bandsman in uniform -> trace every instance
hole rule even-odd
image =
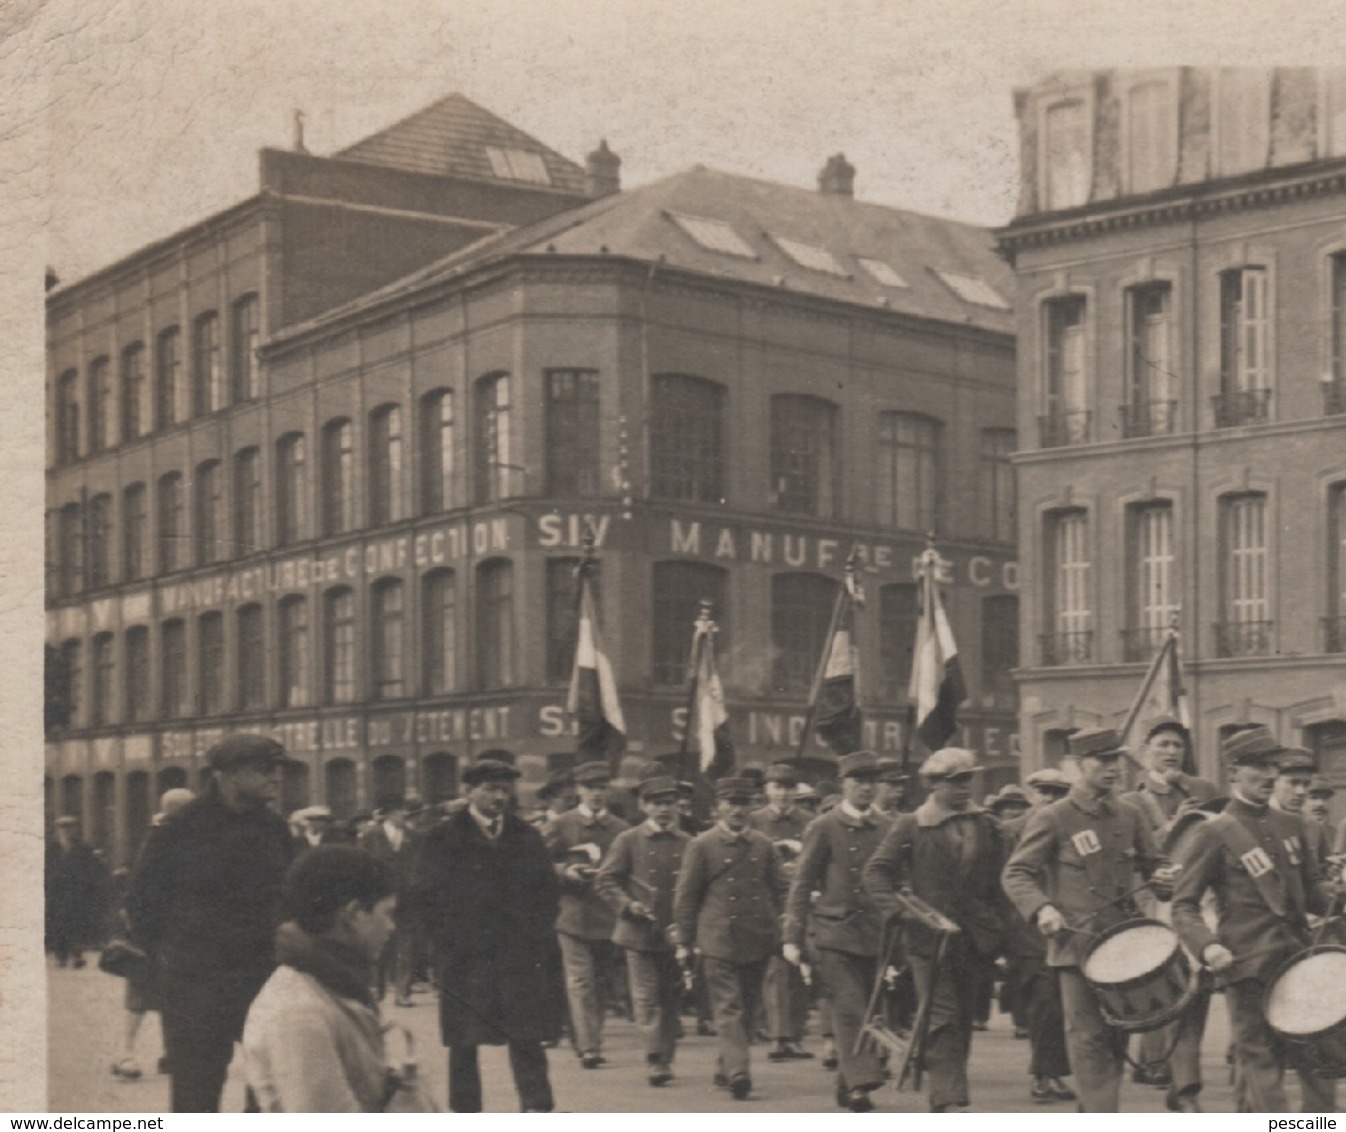
[[[580,803],[541,830],[555,867],[561,891],[557,930],[562,955],[575,1051],[585,1069],[596,1069],[607,1061],[603,1054],[604,990],[611,977],[610,973],[619,956],[612,939],[615,923],[613,912],[595,890],[593,882],[603,858],[619,833],[627,828],[627,823],[606,810],[612,773],[606,763],[594,761],[577,767],[574,775]]]
[[[1158,897],[1169,898],[1173,872],[1156,848],[1147,822],[1141,812],[1113,796],[1123,749],[1116,730],[1090,727],[1074,733],[1068,741],[1068,752],[1078,760],[1080,774],[1066,798],[1034,812],[1002,875],[1006,893],[1022,917],[1036,924],[1048,941],[1047,963],[1057,970],[1064,1012],[1068,1055],[1083,1112],[1118,1112],[1127,1034],[1110,1027],[1104,1019],[1096,997],[1080,969],[1092,937],[1137,913],[1133,892],[1138,871]]]
[[[1230,801],[1221,815],[1197,828],[1182,848],[1173,907],[1173,924],[1185,946],[1214,972],[1224,987],[1234,1046],[1236,1102],[1240,1112],[1285,1112],[1288,1106],[1283,1083],[1283,1048],[1265,1020],[1262,1000],[1267,985],[1283,962],[1308,945],[1308,915],[1326,913],[1331,897],[1304,842],[1302,820],[1270,806],[1278,775],[1277,760],[1283,750],[1266,727],[1257,726],[1235,733],[1223,742],[1222,753],[1232,777]],[[1209,890],[1215,893],[1219,924],[1213,932],[1201,917],[1201,898]],[[1306,1087],[1304,1112],[1321,1099]]]
[[[1305,805],[1305,811],[1310,819],[1319,823],[1331,834],[1330,819],[1330,801],[1335,793],[1335,789],[1327,778],[1320,774],[1315,774],[1311,781],[1308,799]]]
[[[909,775],[905,773],[900,759],[887,757],[878,759],[878,783],[875,805],[880,813],[892,819],[902,812],[905,804]]]
[[[714,1084],[729,1089],[734,1099],[745,1100],[752,1091],[749,1058],[749,1043],[767,961],[777,948],[777,920],[784,902],[786,884],[775,849],[767,837],[749,826],[755,784],[745,778],[726,778],[717,782],[717,823],[686,847],[675,891],[673,940],[678,963],[685,966],[698,951],[717,1029],[719,1049]]]
[[[864,885],[881,913],[900,915],[904,948],[915,977],[918,999],[928,1003],[929,1018],[922,1058],[929,1073],[929,1103],[932,1113],[965,1108],[970,1102],[967,1073],[973,1027],[976,990],[1004,944],[1004,902],[997,881],[1005,857],[999,823],[971,800],[974,776],[980,770],[971,751],[946,747],[928,757],[919,773],[930,794],[914,813],[901,815],[892,825],[863,870]],[[947,939],[941,967],[935,967],[939,933],[906,911],[897,895],[914,895],[955,923],[959,930]]]
[[[772,1061],[813,1058],[813,1053],[800,1048],[808,1015],[808,993],[798,969],[785,961],[780,955],[774,955],[768,963],[763,989],[767,1033],[774,1046],[767,1056]],[[767,769],[764,787],[768,803],[750,814],[750,825],[768,837],[776,848],[786,879],[793,875],[796,861],[801,850],[803,833],[813,816],[793,804],[799,777],[792,765],[777,763]]]

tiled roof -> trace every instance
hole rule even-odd
[[[456,176],[476,180],[516,182],[537,185],[548,183],[555,189],[578,194],[585,193],[585,169],[456,92],[333,155],[337,158],[422,173]],[[546,177],[529,175],[539,158]]]

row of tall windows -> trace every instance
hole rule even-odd
[[[1267,655],[1275,650],[1272,592],[1269,574],[1269,543],[1273,530],[1264,493],[1251,492],[1223,496],[1219,502],[1218,533],[1219,596],[1216,621],[1210,625],[1214,655],[1224,657]],[[1044,539],[1046,625],[1041,640],[1041,662],[1046,665],[1081,664],[1100,659],[1095,638],[1096,593],[1090,515],[1085,509],[1071,508],[1049,514]],[[1181,605],[1182,588],[1179,573],[1172,502],[1158,501],[1130,507],[1126,517],[1126,627],[1121,631],[1123,661],[1147,661],[1158,648]],[[1346,651],[1346,484],[1336,485],[1328,495],[1328,555],[1321,648],[1327,652]]]
[[[237,300],[230,309],[228,331],[230,338],[227,373],[221,337],[224,332],[218,312],[209,310],[197,316],[189,328],[190,340],[186,358],[180,326],[170,326],[157,334],[149,360],[144,342],[136,341],[121,349],[116,368],[110,355],[98,356],[88,363],[82,386],[78,369],[66,370],[57,380],[55,410],[55,462],[62,465],[187,421],[190,416],[214,413],[231,403],[256,399],[262,392],[257,350],[260,334],[260,306],[257,294],[250,293]]]

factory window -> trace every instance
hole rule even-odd
[[[1016,538],[1015,473],[1010,457],[1017,447],[1017,435],[1014,429],[992,428],[982,430],[980,436],[980,495],[982,510],[982,533],[984,537],[999,541],[1013,542]]]
[[[303,433],[289,433],[277,442],[277,480],[276,503],[277,538],[281,545],[293,543],[308,537],[308,477],[306,459],[305,439]]]
[[[912,659],[919,616],[918,607],[917,585],[913,583],[896,583],[882,586],[879,591],[879,641],[880,667],[879,694],[884,702],[905,702],[909,687]]]
[[[1173,539],[1173,506],[1165,501],[1132,507],[1128,517],[1130,556],[1129,570],[1130,584],[1128,628],[1124,636],[1124,659],[1128,661],[1148,661],[1162,644],[1173,615],[1177,610],[1176,560]]]
[[[782,573],[772,577],[772,624],[774,659],[772,688],[775,693],[795,695],[808,692],[828,641],[828,633],[839,587],[834,579],[811,573]]]
[[[1221,621],[1216,627],[1216,654],[1223,657],[1265,655],[1270,652],[1272,627],[1267,572],[1266,497],[1260,493],[1225,496],[1220,502],[1221,538]]]
[[[266,646],[263,608],[255,603],[241,607],[237,612],[237,674],[238,702],[241,710],[256,710],[267,706],[266,683]]]
[[[198,706],[202,714],[211,715],[222,713],[225,709],[225,641],[223,615],[219,612],[213,611],[199,615],[197,622],[198,682]]]
[[[1129,344],[1127,355],[1127,403],[1123,407],[1123,434],[1128,437],[1145,437],[1171,433],[1175,427],[1176,394],[1173,356],[1172,289],[1169,283],[1152,283],[1128,289],[1125,293]]]
[[[185,623],[180,619],[172,619],[161,623],[160,685],[162,700],[162,715],[166,718],[176,718],[184,716],[187,710],[187,667]]]
[[[406,695],[405,674],[406,626],[404,585],[400,579],[386,578],[379,581],[372,587],[370,609],[370,639],[372,643],[372,694],[375,699],[394,699]]]
[[[89,588],[98,589],[111,583],[111,563],[113,546],[112,519],[113,499],[109,493],[100,493],[91,499],[89,509],[89,552],[88,556]]]
[[[982,602],[981,634],[982,666],[982,691],[1000,699],[1013,700],[1015,687],[1010,672],[1019,664],[1019,599],[1012,594],[988,595]]]
[[[1083,510],[1066,510],[1048,515],[1048,535],[1045,607],[1048,617],[1048,630],[1043,639],[1043,664],[1048,665],[1065,665],[1089,662],[1093,659],[1093,631],[1091,593],[1091,563],[1088,514]]]
[[[156,372],[155,377],[158,420],[158,427],[162,429],[180,423],[186,419],[187,411],[186,381],[181,360],[181,335],[178,327],[172,326],[160,333],[156,343]]]
[[[928,532],[936,531],[940,524],[942,445],[943,426],[939,421],[915,414],[886,412],[879,415],[878,448],[878,524],[885,527]]]
[[[324,597],[325,696],[327,703],[352,703],[356,697],[356,652],[354,595],[349,587],[328,590]]]
[[[474,431],[473,440],[475,456],[474,501],[479,504],[492,502],[511,495],[512,452],[510,442],[510,399],[509,374],[495,374],[479,379],[474,390]]]
[[[224,380],[221,362],[218,315],[213,311],[208,311],[197,318],[193,325],[193,358],[192,362],[194,399],[193,411],[200,416],[224,408],[225,400]]]
[[[725,495],[723,440],[724,390],[717,384],[699,377],[677,374],[655,374],[652,379],[652,401],[650,431],[651,492],[657,498],[722,504]]]
[[[836,406],[825,400],[805,395],[779,395],[772,398],[771,473],[775,510],[831,518],[836,512],[837,481]]]
[[[73,462],[79,458],[79,384],[77,370],[68,370],[58,379],[56,397],[56,463],[63,464]]]
[[[148,719],[151,713],[150,691],[151,687],[149,630],[144,626],[134,626],[127,630],[125,636],[126,658],[126,710],[125,717],[127,722],[142,722]]]
[[[158,483],[158,524],[159,564],[161,572],[171,572],[184,568],[187,563],[186,549],[187,537],[184,520],[183,478],[180,472],[170,472],[160,477]]]
[[[427,695],[442,695],[457,689],[456,674],[457,623],[456,590],[456,576],[452,570],[439,569],[427,573],[422,580],[423,654],[422,673],[424,690]]]
[[[1266,167],[1269,158],[1271,115],[1269,73],[1264,68],[1246,67],[1221,68],[1218,77],[1218,97],[1216,123],[1217,151],[1217,174],[1226,176]]]
[[[452,754],[445,752],[435,752],[423,757],[421,767],[421,780],[423,800],[430,806],[457,797],[457,760]]]
[[[197,565],[209,565],[225,557],[223,551],[225,544],[223,524],[223,488],[221,466],[219,460],[210,460],[198,465],[195,474],[194,494]]]
[[[430,514],[450,509],[455,503],[453,484],[455,465],[453,394],[451,390],[435,390],[421,400],[422,510]]]
[[[263,525],[263,500],[261,486],[260,450],[254,446],[238,451],[233,458],[234,522],[234,534],[236,554],[250,554],[260,549]]]
[[[1328,532],[1329,568],[1328,616],[1325,620],[1325,652],[1346,652],[1346,482],[1334,484],[1328,492],[1329,516]]]
[[[1330,369],[1324,380],[1324,415],[1346,414],[1346,252],[1339,252],[1330,258],[1328,265],[1329,273],[1330,303],[1329,325]]]
[[[335,758],[327,762],[324,770],[325,784],[324,797],[335,819],[345,821],[353,815],[356,809],[358,797],[357,774],[354,762],[347,758]]]
[[[64,677],[64,697],[66,713],[65,723],[72,728],[82,726],[81,710],[83,698],[83,660],[82,641],[72,638],[63,642],[60,648],[61,664]]]
[[[310,649],[307,599],[301,595],[290,595],[279,602],[279,647],[278,664],[280,687],[280,703],[282,707],[301,707],[310,703]]]
[[[378,799],[390,797],[404,797],[406,790],[406,768],[404,759],[397,755],[381,755],[374,759],[371,768],[371,797]]]
[[[690,677],[689,666],[694,628],[703,601],[711,602],[711,615],[719,629],[716,641],[717,656],[722,662],[728,652],[725,620],[726,611],[727,572],[722,568],[690,562],[655,562],[653,569],[653,675],[655,684],[685,686]]]
[[[1084,100],[1074,99],[1048,107],[1045,118],[1045,135],[1042,141],[1045,157],[1045,203],[1047,211],[1078,207],[1088,202],[1091,185],[1091,168],[1089,106]]]
[[[546,672],[550,683],[564,683],[570,680],[576,651],[578,616],[578,580],[574,574],[580,559],[572,558],[551,558],[546,561],[547,627]],[[593,576],[595,605],[600,605],[598,570],[596,566]]]
[[[349,532],[356,529],[353,436],[353,426],[347,418],[329,421],[322,430],[322,483],[321,500],[324,534],[330,536]]]
[[[1157,80],[1144,82],[1131,87],[1126,97],[1126,145],[1127,191],[1131,193],[1151,192],[1174,184],[1177,168],[1177,121],[1174,91],[1169,83]]]
[[[1044,396],[1044,415],[1041,419],[1041,446],[1056,447],[1089,441],[1091,434],[1091,422],[1088,408],[1089,376],[1086,358],[1086,300],[1081,296],[1068,296],[1047,301],[1043,306],[1045,351]]]
[[[1214,399],[1216,427],[1230,427],[1268,420],[1271,390],[1269,299],[1268,273],[1263,266],[1249,266],[1223,272],[1220,277],[1221,389]]]
[[[96,358],[89,366],[88,383],[88,446],[90,454],[102,451],[112,443],[111,419],[114,403],[110,363],[107,356]]]
[[[143,343],[137,342],[123,349],[121,357],[121,379],[123,414],[123,440],[130,441],[146,435],[150,429],[152,420],[151,389],[145,370]]]
[[[114,721],[115,667],[115,641],[112,633],[100,633],[93,638],[91,655],[92,685],[89,726],[94,727],[104,726]]]
[[[403,472],[403,439],[400,407],[394,404],[378,407],[370,414],[369,453],[369,521],[371,525],[380,525],[400,520],[407,515],[405,478]]]
[[[476,648],[477,685],[482,691],[510,686],[514,681],[514,651],[512,563],[498,559],[482,563],[478,568],[478,584]]]
[[[599,379],[596,370],[547,370],[544,376],[545,389],[546,471],[548,494],[562,496],[592,496],[600,493],[600,448]]]
[[[84,587],[84,519],[83,510],[78,503],[70,503],[62,507],[58,519],[58,579],[60,595],[68,597],[82,591]]]
[[[248,294],[236,301],[232,306],[231,342],[232,396],[237,401],[254,399],[260,396],[260,366],[257,356],[260,328],[260,306],[257,294]]]
[[[123,576],[125,581],[135,581],[144,577],[147,570],[148,515],[145,484],[137,482],[127,486],[123,493]]]

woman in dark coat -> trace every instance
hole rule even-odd
[[[449,1107],[456,1112],[479,1112],[483,1108],[476,1047],[507,1044],[522,1111],[551,1111],[554,1106],[543,1043],[558,1039],[565,1014],[565,998],[555,926],[559,898],[556,876],[539,832],[508,810],[517,770],[503,763],[484,758],[463,772],[469,802],[426,835],[408,897],[409,911],[433,940],[443,1045],[449,1048]]]

